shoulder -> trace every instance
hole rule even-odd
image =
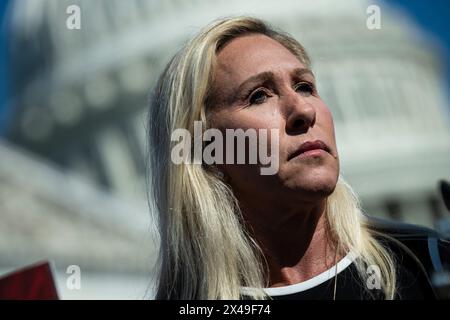
[[[368,228],[372,231],[376,238],[390,249],[394,254],[397,261],[404,268],[420,270],[431,286],[435,287],[433,279],[438,275],[450,271],[450,244],[449,239],[435,230],[425,227],[412,224],[402,223],[366,216],[366,221]]]
[[[422,226],[412,224],[393,221],[376,217],[368,216],[364,216],[368,224],[369,228],[388,234],[397,238],[423,238],[431,236],[432,237],[442,237],[436,230]]]
[[[450,267],[450,242],[448,238],[435,230],[422,226],[411,224],[392,221],[384,219],[366,216],[367,227],[376,234],[387,239],[386,243],[393,247],[400,245],[401,247],[405,246],[415,254],[421,261],[425,262],[429,259],[436,270],[440,270],[443,267]],[[389,241],[389,237],[392,241]]]

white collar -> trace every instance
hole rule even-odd
[[[319,285],[334,277],[334,276],[342,271],[348,267],[355,260],[355,255],[350,252],[335,265],[327,270],[312,278],[302,282],[291,285],[279,287],[267,288],[262,288],[266,293],[271,296],[277,296],[293,294],[307,290]],[[251,289],[247,287],[243,287],[241,291],[245,292]]]

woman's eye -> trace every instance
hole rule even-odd
[[[257,91],[253,94],[250,96],[249,100],[250,104],[260,104],[266,101],[268,94],[264,91],[261,90]]]
[[[302,93],[303,95],[308,96],[312,95],[314,92],[314,85],[313,85],[310,83],[305,82],[301,82],[295,86],[295,90],[298,92]]]

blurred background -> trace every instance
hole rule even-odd
[[[437,186],[440,179],[450,180],[449,25],[449,3],[442,1],[287,0],[269,1],[207,0],[3,0],[0,4],[1,29],[0,55],[0,275],[40,260],[52,261],[61,299],[140,299],[152,296],[152,267],[156,257],[157,243],[145,192],[146,135],[145,130],[147,106],[151,90],[163,67],[180,46],[201,27],[217,18],[232,15],[249,14],[266,20],[295,36],[309,51],[318,82],[319,92],[334,114],[342,172],[361,198],[363,208],[367,214],[432,227],[450,236],[450,214],[445,208]],[[66,284],[70,264],[81,268],[81,289],[69,289]],[[79,7],[79,30],[73,20],[72,4]],[[379,7],[379,20],[373,17]]]

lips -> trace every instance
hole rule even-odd
[[[288,156],[288,161],[296,157],[305,152],[312,150],[320,149],[330,153],[330,149],[323,141],[319,140],[314,140],[316,141],[308,141],[304,143],[297,149],[292,153]]]

